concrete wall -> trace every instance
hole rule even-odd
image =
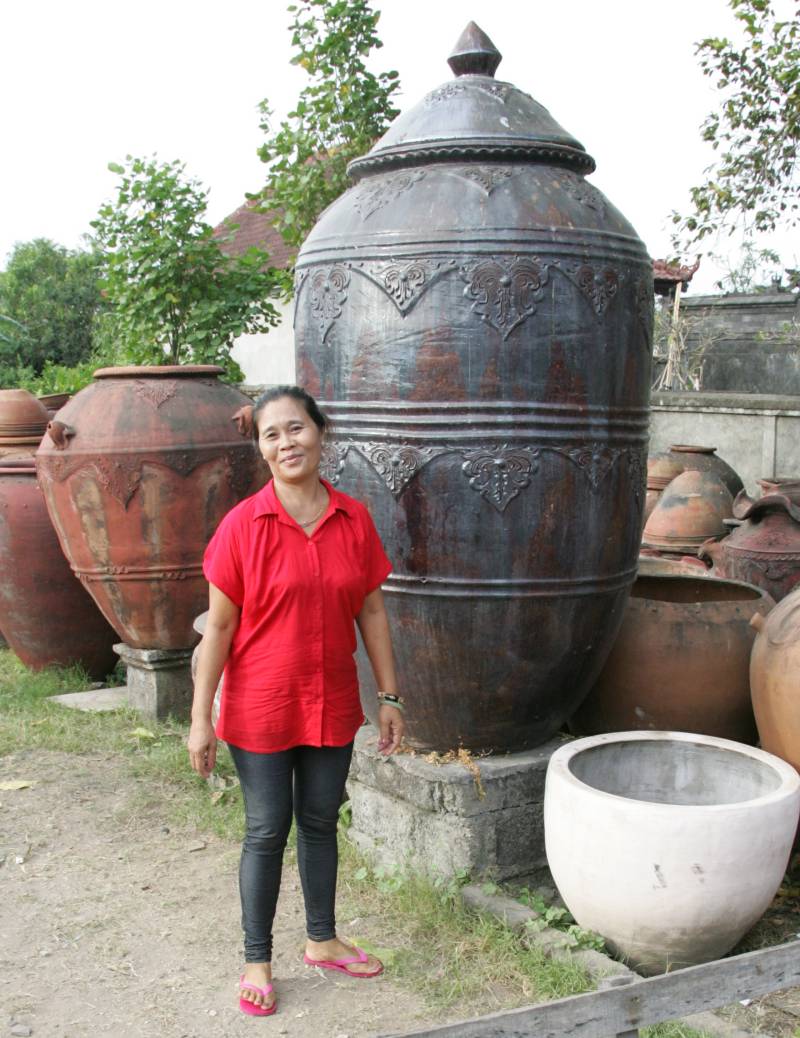
[[[295,384],[295,367],[293,321],[294,300],[288,303],[275,304],[282,316],[281,323],[265,334],[245,335],[236,340],[231,354],[244,372],[244,383],[248,385],[268,385]]]
[[[653,394],[651,401],[650,453],[666,450],[673,443],[696,444],[717,447],[717,453],[737,471],[751,494],[757,491],[756,479],[772,476],[794,476],[800,479],[800,396],[774,396],[763,394],[747,394],[700,392],[664,392]]]
[[[702,389],[706,391],[723,391],[739,393],[766,393],[800,395],[800,295],[788,292],[687,297],[681,302],[682,313],[689,327],[687,342],[690,348],[705,344]]]

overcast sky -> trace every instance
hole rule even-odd
[[[210,189],[208,220],[218,222],[264,182],[264,168],[255,154],[261,140],[256,104],[266,96],[279,117],[290,109],[307,77],[292,65],[285,0],[207,2],[203,0],[75,0],[6,2],[0,15],[2,107],[0,111],[0,265],[16,241],[45,236],[70,247],[77,246],[102,202],[113,194],[115,179],[106,166],[128,154],[178,158]],[[532,94],[597,160],[592,180],[629,218],[655,258],[671,254],[669,212],[686,204],[690,186],[698,182],[712,155],[700,139],[699,126],[718,98],[700,71],[693,44],[704,36],[734,31],[734,21],[725,0],[549,0],[373,0],[382,15],[378,31],[385,45],[372,60],[374,70],[398,69],[403,90],[398,106],[405,110],[452,75],[445,61],[467,21],[475,19],[505,56],[496,75]],[[706,259],[693,284],[694,290],[711,290],[720,272]],[[800,266],[800,251],[787,234],[775,241],[787,266]],[[718,246],[736,261],[736,249],[727,238]]]

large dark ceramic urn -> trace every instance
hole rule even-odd
[[[636,569],[644,501],[653,291],[650,259],[631,225],[586,178],[595,162],[530,95],[492,76],[501,57],[486,36],[471,23],[449,61],[456,75],[399,118],[369,154],[350,165],[354,185],[325,212],[306,241],[297,260],[296,333],[298,377],[325,405],[336,427],[324,468],[332,483],[368,503],[395,569],[384,585],[412,746],[507,751],[537,745],[555,733],[591,687],[615,638]],[[365,710],[374,719],[374,689],[367,666],[361,667]]]

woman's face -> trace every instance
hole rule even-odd
[[[274,479],[287,483],[300,483],[310,478],[317,478],[322,449],[322,433],[309,415],[301,402],[289,396],[279,398],[264,406],[258,417],[258,444],[260,452],[268,464]]]

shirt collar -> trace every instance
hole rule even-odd
[[[268,483],[256,494],[255,507],[253,513],[254,520],[267,515],[276,515],[287,519],[287,513],[278,499],[274,487],[274,483],[271,478]],[[353,510],[351,501],[344,495],[337,491],[327,480],[320,477],[320,481],[327,491],[334,510],[343,512],[353,518]]]

